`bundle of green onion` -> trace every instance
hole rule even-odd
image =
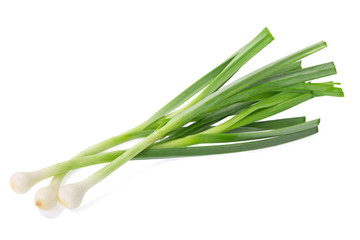
[[[64,206],[70,209],[78,207],[87,191],[129,160],[166,158],[231,153],[257,149],[278,145],[299,139],[317,133],[320,119],[305,122],[305,117],[300,117],[272,120],[262,120],[318,96],[344,96],[341,88],[336,87],[339,83],[329,82],[313,83],[312,80],[336,74],[336,69],[332,62],[305,68],[301,68],[301,59],[326,47],[326,42],[317,43],[267,65],[228,84],[225,83],[247,62],[274,39],[267,27],[251,41],[203,77],[194,83],[144,122],[138,126],[120,135],[108,139],[90,147],[69,160],[32,172],[19,172],[14,174],[10,180],[13,190],[18,193],[25,193],[35,184],[46,178],[53,177],[51,183],[46,187],[39,190],[35,196],[36,205],[42,209],[52,209],[58,201]],[[89,177],[77,183],[61,186],[64,176],[72,170],[102,163],[107,163],[104,167]],[[138,137],[143,139],[132,147],[125,150],[108,152],[103,151]],[[223,119],[222,123],[216,124]]]

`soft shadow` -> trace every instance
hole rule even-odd
[[[39,209],[40,214],[46,218],[51,219],[58,217],[63,211],[65,208],[58,203],[57,204],[57,205],[53,208],[49,210],[43,210]]]

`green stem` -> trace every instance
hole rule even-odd
[[[76,156],[84,156],[97,153],[113,147],[131,139],[126,135],[137,133],[141,131],[173,110],[189,99],[202,89],[208,86],[200,95],[188,105],[185,108],[189,107],[209,94],[215,91],[229,79],[248,61],[264,47],[273,40],[273,38],[268,29],[265,29],[249,43],[235,53],[229,58],[217,67],[186,89],[171,101],[163,107],[142,124],[126,133],[103,141],[81,152]],[[58,179],[53,179],[56,183],[65,176],[59,176]],[[180,111],[170,114],[170,118],[178,113]]]
[[[333,62],[332,62],[322,64],[306,68],[293,72],[286,73],[275,76],[271,76],[265,79],[266,81],[260,79],[261,84],[257,84],[244,90],[238,92],[218,103],[214,108],[221,108],[237,102],[250,101],[255,97],[260,95],[258,94],[267,94],[270,92],[291,86],[298,83],[303,83],[315,79],[325,77],[331,75],[336,74],[336,70],[335,66]]]
[[[144,139],[133,147],[127,150],[124,154],[120,156],[112,162],[108,164],[103,168],[96,172],[84,181],[87,182],[92,183],[92,186],[96,184],[105,178],[114,171],[139,153],[143,150],[164,137],[170,132],[184,125],[200,114],[202,112],[207,110],[219,102],[235,94],[241,90],[259,81],[260,80],[270,76],[290,63],[294,63],[302,58],[322,49],[327,46],[325,42],[320,42],[297,52],[264,67],[236,81],[213,93],[175,116],[162,127]]]
[[[125,133],[105,140],[88,148],[76,155],[77,156],[84,156],[94,154],[103,151],[127,141],[134,139],[130,136],[135,134],[135,135],[145,129],[150,125],[157,121],[189,99],[193,96],[200,91],[216,78],[221,73],[223,77],[230,75],[229,70],[223,70],[228,67],[230,63],[232,63],[235,58],[239,61],[242,57],[238,55],[242,53],[244,48],[249,48],[246,46],[236,52],[230,57],[222,63],[182,92],[176,97],[171,101],[159,110],[147,120],[143,123],[129,131]],[[55,184],[60,183],[65,175],[65,174],[55,177],[52,182]]]
[[[228,81],[240,68],[259,52],[271,42],[275,39],[271,34],[269,30],[265,28],[251,41],[239,50],[234,56],[231,61],[206,87],[202,92],[192,100],[185,106],[177,110],[169,115],[169,118],[172,118],[178,114],[189,108],[216,91]]]
[[[143,160],[158,159],[182,157],[200,156],[230,153],[259,149],[268,147],[296,140],[313,134],[318,131],[316,124],[312,123],[314,127],[313,127],[299,128],[300,131],[289,131],[289,134],[281,135],[259,140],[229,144],[204,146],[186,147],[162,148],[152,149],[154,148],[146,149],[130,160]],[[112,162],[126,152],[125,150],[119,150],[115,151],[102,153],[81,157],[74,158],[70,160],[47,167],[47,169],[52,169],[53,174],[61,175],[62,174],[72,170],[94,165]]]
[[[201,101],[183,111],[175,116],[161,128],[153,133],[131,148],[118,158],[91,176],[89,178],[89,182],[97,183],[110,174],[123,164],[143,150],[164,137],[170,132],[180,127],[189,121],[190,115],[187,110],[198,105]],[[252,57],[273,40],[273,37],[266,27],[258,36],[235,55],[225,70],[218,75],[210,84],[208,87],[211,88],[209,94],[218,89],[224,83],[244,64]],[[168,104],[162,109],[160,110],[147,121],[145,123],[149,125],[168,112]],[[173,103],[169,102],[171,106],[175,106],[179,102]],[[286,65],[284,64],[276,70],[279,70]],[[184,113],[188,117],[183,117]],[[184,96],[180,99],[183,100]],[[179,118],[180,114],[182,117]]]
[[[165,142],[170,141],[174,139],[180,138],[191,134],[195,134],[203,131],[211,127],[211,125],[226,117],[236,113],[237,112],[244,109],[252,104],[252,102],[245,102],[243,103],[236,103],[218,110],[210,113],[202,118],[201,118],[188,127],[180,128],[179,128],[171,133],[170,133],[168,137],[161,141],[159,142]]]
[[[211,128],[203,132],[204,134],[211,133],[219,133],[224,132],[242,119],[254,112],[260,109],[267,108],[281,103],[295,97],[299,95],[300,94],[292,93],[287,93],[283,92],[274,96],[261,101],[251,106],[238,114],[227,121],[221,124]]]
[[[140,142],[131,148],[127,150],[120,156],[110,163],[89,177],[89,182],[92,182],[93,184],[94,185],[102,180],[113,172],[129,160],[148,147],[158,140],[159,140],[165,137],[168,132],[167,128],[164,127],[154,132],[145,138]]]
[[[145,130],[141,131],[142,127],[144,126],[140,125],[139,126],[122,134],[105,140],[86,149],[79,153],[75,156],[73,158],[81,157],[99,153],[110,148],[131,140],[147,136],[154,130]],[[64,172],[58,175],[54,175],[50,183],[50,185],[57,188],[57,189],[60,187],[61,183],[68,172]]]
[[[253,72],[222,88],[210,95],[200,101],[194,105],[175,116],[167,122],[165,126],[171,126],[171,130],[174,130],[184,125],[205,111],[209,109],[222,101],[243,90],[261,80],[270,76],[281,69],[285,66],[289,64],[297,61],[309,55],[326,47],[326,42],[319,42],[295,53],[288,56],[265,66]],[[329,71],[332,71],[331,66]]]
[[[236,133],[240,131],[241,131],[241,129],[245,127],[248,128],[258,128],[264,130],[269,130],[293,126],[298,124],[303,123],[307,120],[306,119],[303,115],[302,117],[285,118],[272,120],[260,121],[254,122],[243,127],[241,127],[228,131],[228,133],[232,133],[232,132]]]
[[[297,94],[289,95],[284,97],[283,99],[284,95],[280,96],[279,100],[276,105],[265,108],[266,109],[258,110],[262,107],[257,107],[254,105],[251,110],[246,109],[237,116],[236,121],[225,122],[225,123],[206,130],[197,134],[217,133],[229,131],[255,122],[283,111],[299,104],[312,98],[314,96],[310,93],[306,93],[301,95]],[[174,140],[157,144],[158,147],[162,145],[165,146],[172,146],[176,145],[187,146],[189,139],[179,138]],[[198,135],[196,134],[188,137],[194,136]],[[283,100],[287,97],[287,100]],[[175,141],[175,143],[171,143]]]
[[[263,131],[248,132],[234,133],[226,133],[208,134],[204,133],[193,135],[188,136],[183,138],[160,144],[153,146],[152,149],[163,148],[174,148],[190,146],[198,144],[207,143],[222,143],[229,142],[244,141],[271,137],[284,135],[293,133],[305,130],[312,128],[317,127],[320,121],[321,120],[317,119],[312,121],[307,122],[288,127],[278,129]]]
[[[105,140],[88,148],[76,155],[76,157],[90,155],[98,153],[113,147],[123,143],[134,139],[141,138],[148,136],[149,134],[153,132],[153,130],[144,130],[143,131],[144,127],[143,125],[139,125],[139,126],[132,129],[120,135],[115,136]]]

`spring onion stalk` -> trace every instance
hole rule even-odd
[[[204,143],[218,143],[251,140],[284,135],[294,133],[302,130],[299,129],[317,127],[320,121],[319,119],[308,122],[285,128],[271,130],[265,131],[260,131],[240,133],[227,133],[209,134],[203,133],[192,135],[182,138],[165,143],[153,146],[153,148],[169,148],[182,147],[194,145]]]
[[[301,63],[302,59],[326,47],[326,43],[322,41],[301,50],[262,67],[232,82],[227,83],[239,69],[274,39],[266,27],[256,37],[203,77],[186,89],[144,122],[132,129],[122,134],[105,140],[86,149],[71,159],[33,172],[23,172],[14,174],[11,179],[11,185],[16,192],[23,193],[27,191],[36,183],[46,178],[54,176],[49,186],[41,189],[35,194],[35,201],[37,206],[44,209],[52,208],[58,200],[66,207],[72,209],[80,205],[86,192],[128,161],[135,159],[150,159],[219,154],[257,149],[273,146],[302,138],[317,133],[318,129],[319,119],[305,122],[305,117],[265,121],[261,120],[286,110],[313,98],[321,96],[330,96],[343,97],[343,91],[332,82],[314,83],[310,81],[336,74],[336,68],[332,62],[306,68],[302,68]],[[60,187],[64,176],[71,170],[101,163],[107,163],[103,168],[82,181]],[[128,149],[102,153],[106,150],[133,139],[142,138],[138,143]],[[192,146],[205,143],[205,146]]]
[[[301,126],[301,124],[305,123],[305,117],[296,117],[292,118],[278,119],[274,120],[260,121],[241,127],[232,130],[227,133],[249,133],[257,131],[274,130],[278,130],[285,129],[289,127],[298,127],[295,125]],[[78,164],[82,165],[85,163],[78,163],[77,160],[79,159],[93,159],[103,155],[114,154],[117,156],[119,156],[118,152],[124,153],[124,149],[120,151],[114,151],[110,153],[95,154],[86,156],[79,156],[67,161],[53,165],[49,167],[30,173],[36,175],[39,171],[48,173],[48,175],[43,175],[44,179],[53,175],[61,174],[67,171],[66,169],[71,169],[69,170],[80,168]],[[175,155],[172,157],[180,157],[183,155]],[[139,159],[138,156],[142,155],[140,154],[133,159]],[[185,154],[186,157],[190,155]],[[247,138],[243,138],[244,140]],[[90,160],[88,161],[94,161]]]
[[[280,119],[263,121],[258,121],[247,125],[243,127],[241,127],[228,131],[229,133],[234,132],[238,132],[245,128],[246,130],[247,128],[256,129],[269,130],[274,129],[288,127],[298,124],[303,123],[306,121],[306,117],[302,116],[303,117],[297,117]]]
[[[260,128],[256,131],[248,131],[244,132],[242,131],[234,133],[210,134],[202,134],[196,135],[196,139],[191,137],[192,142],[187,145],[193,145],[203,143],[218,143],[241,142],[250,147],[254,143],[258,149],[263,147],[256,141],[246,142],[250,140],[259,140],[257,139],[266,140],[275,139],[282,136],[293,136],[291,135],[317,128],[320,122],[320,119],[316,119],[311,121],[298,123],[293,125],[287,126],[288,123],[284,125],[280,123],[279,126],[286,126],[278,129],[265,130]],[[161,152],[166,153],[166,158],[183,157],[205,155],[206,153],[210,154],[223,154],[228,152],[223,150],[219,151],[217,147],[209,145],[210,146],[194,147],[184,147],[179,144],[169,147],[156,148],[152,147],[135,156],[132,160],[144,160],[149,159],[162,158]],[[60,175],[68,171],[93,165],[103,163],[111,162],[125,152],[124,150],[102,153],[81,157],[76,157],[67,161],[53,165],[41,170],[49,173],[47,177],[51,177],[52,174]],[[239,145],[230,145],[233,146],[239,146],[238,151],[245,151],[241,146],[245,146],[242,144]],[[232,147],[230,152],[234,152],[236,148]],[[175,148],[177,149],[171,156],[171,153]],[[226,145],[221,145],[227,149]],[[199,153],[197,149],[201,149]],[[158,149],[164,149],[159,151]],[[217,149],[214,152],[213,149]],[[250,145],[246,144],[251,143]]]
[[[265,148],[282,144],[297,140],[317,133],[318,127],[313,127],[305,130],[279,136],[257,140],[258,141],[241,141],[237,143],[204,146],[186,147],[146,149],[133,158],[132,160],[145,160],[171,158],[188,157],[200,156],[224,154],[231,153],[240,152]],[[64,169],[58,167],[58,172],[64,171],[68,171],[81,168],[98,164],[109,163],[125,152],[123,149],[115,151],[103,153],[82,157],[71,159],[72,163],[64,162],[60,164],[69,165]]]
[[[124,150],[120,151],[115,151],[107,153],[89,155],[87,156],[77,156],[67,161],[60,163],[32,172],[24,172],[14,174],[14,178],[20,178],[16,181],[22,181],[26,183],[20,186],[28,186],[24,189],[18,189],[13,186],[15,191],[19,193],[24,193],[34,184],[44,179],[54,176],[61,176],[71,170],[95,164],[104,163],[111,161],[123,153]],[[248,140],[255,139],[267,136],[268,137],[281,135],[276,133],[285,131],[289,134],[294,131],[287,131],[293,129],[306,130],[303,128],[298,128],[302,126],[309,126],[308,123],[304,125],[300,125],[305,123],[305,117],[295,117],[297,118],[292,118],[272,120],[255,122],[244,127],[240,127],[227,132],[230,133],[242,133],[244,134],[237,135],[243,140]],[[35,195],[35,201],[37,206],[43,209],[48,209],[56,203],[57,196],[54,195],[57,191],[60,185],[61,179],[54,177],[50,185],[39,190]],[[177,157],[197,155],[204,155],[206,149],[213,154],[217,154],[217,152],[212,152],[212,146],[202,149],[201,153],[196,153],[193,147],[190,153],[188,148],[182,148],[179,146],[174,146],[177,148],[181,148],[181,152],[177,149],[175,154],[170,156],[167,152],[166,157]],[[145,159],[161,158],[161,152],[152,147],[145,158],[142,157],[142,154],[137,155],[134,159]],[[215,135],[207,135],[211,138],[215,138],[220,139]],[[228,141],[227,135],[224,135],[224,143]],[[146,131],[142,134],[150,134],[150,131]],[[155,152],[157,155],[153,157],[152,152]],[[259,132],[259,135],[253,133],[251,132]],[[261,147],[258,145],[257,149]]]
[[[129,140],[134,139],[133,137],[155,121],[164,116],[185,102],[208,85],[211,81],[214,86],[218,80],[223,83],[230,79],[232,75],[236,72],[234,69],[239,69],[252,57],[273,40],[274,39],[266,27],[262,32],[257,35],[252,41],[236,52],[229,58],[217,67],[197,81],[181,93],[158,111],[142,124],[120,135],[108,139],[90,147],[79,153],[77,156],[83,156],[97,153],[118,145]],[[232,61],[235,57],[237,61]],[[220,74],[221,72],[221,77],[216,77]]]
[[[162,108],[146,121],[138,126],[120,135],[111,138],[97,144],[79,153],[77,156],[85,156],[98,153],[125,142],[142,136],[135,136],[142,132],[147,127],[189,99],[198,92],[207,86],[208,92],[215,87],[223,84],[230,79],[233,74],[237,71],[256,54],[269,43],[273,40],[273,38],[268,30],[269,29],[264,29],[260,34],[217,67],[200,79],[184,91]],[[50,206],[50,204],[39,204],[46,201],[44,192],[53,193],[54,189],[58,188],[65,174],[57,176],[55,176],[48,188],[50,190],[42,189],[42,194],[36,194],[35,199],[37,206]],[[299,68],[299,64],[292,64],[292,65],[282,71]],[[207,94],[203,92],[198,96],[197,101],[203,96]],[[48,199],[54,199],[54,196],[49,195]],[[38,199],[38,196],[43,196],[43,199]],[[13,178],[12,185],[16,184]]]
[[[184,125],[197,115],[201,111],[206,110],[213,106],[217,103],[227,98],[248,86],[260,80],[273,74],[284,66],[290,63],[295,62],[325,47],[327,45],[323,42],[320,42],[287,57],[266,66],[258,70],[211,94],[190,107],[185,109],[174,117],[162,127],[158,129],[131,148],[127,150],[120,156],[92,175],[84,180],[74,184],[63,187],[59,192],[59,198],[64,207],[75,208],[79,206],[85,193],[91,188],[108,176],[113,172],[132,158],[159,140],[167,136],[167,134]],[[76,198],[71,193],[77,191]],[[313,96],[310,93],[309,96]]]

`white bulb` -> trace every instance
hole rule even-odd
[[[31,189],[32,186],[36,184],[39,180],[36,173],[32,172],[17,172],[11,176],[10,183],[13,190],[17,193],[21,194],[26,192]]]
[[[39,189],[36,193],[34,197],[35,205],[40,209],[45,210],[49,210],[55,207],[57,203],[58,197],[58,187],[56,186],[49,185],[49,186]]]
[[[87,191],[92,185],[91,185],[85,180],[74,184],[69,184],[64,186],[60,188],[58,196],[60,203],[65,207],[69,209],[74,209],[78,207],[81,203],[84,196]]]
[[[31,172],[18,172],[12,175],[10,179],[10,183],[13,190],[17,193],[21,194],[26,192],[31,189],[32,185],[33,186],[40,181],[49,177],[52,176],[51,169],[52,168],[46,168]]]

